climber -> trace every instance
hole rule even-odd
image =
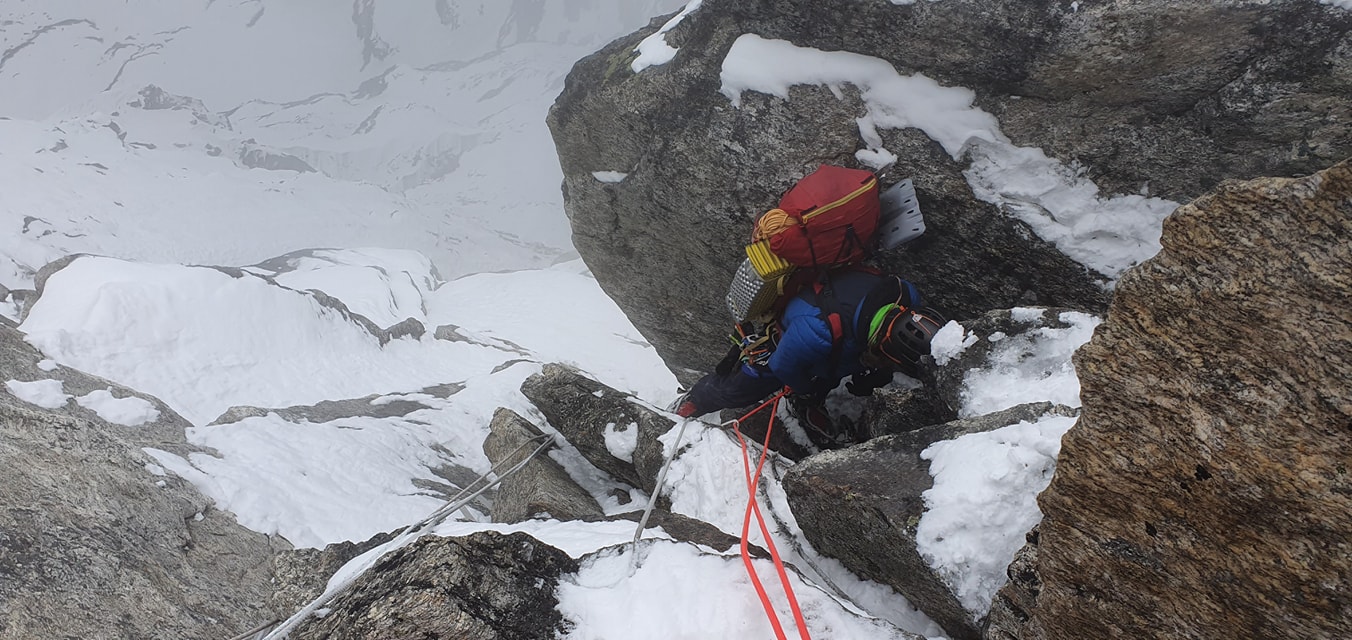
[[[769,347],[753,354],[735,347],[713,373],[706,375],[674,403],[675,412],[684,417],[697,417],[721,409],[748,406],[788,386],[791,411],[818,447],[835,449],[851,439],[836,426],[824,409],[826,396],[847,376],[846,390],[861,397],[890,383],[896,370],[916,378],[921,374],[922,358],[930,353],[930,340],[945,321],[937,312],[921,306],[921,294],[911,282],[867,268],[853,267],[833,272],[789,299],[778,317],[765,330],[773,339],[760,343]]]

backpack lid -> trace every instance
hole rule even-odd
[[[827,165],[823,165],[794,185],[780,200],[780,207],[764,214],[758,222],[754,237],[767,239],[772,250],[785,260],[798,266],[825,267],[859,262],[872,251],[879,220],[878,179],[870,171]]]
[[[838,201],[845,195],[852,193],[872,182],[876,190],[876,177],[872,172],[860,169],[853,169],[832,165],[821,165],[817,170],[800,180],[784,194],[780,201],[780,208],[790,216],[801,219],[804,214]],[[874,206],[877,207],[875,194]]]

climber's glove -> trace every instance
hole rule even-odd
[[[852,395],[863,397],[870,396],[875,389],[885,386],[891,382],[893,375],[892,371],[888,369],[871,369],[852,375],[850,381],[846,382],[846,388]]]

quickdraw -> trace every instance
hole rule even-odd
[[[779,339],[778,325],[770,323],[757,332],[755,325],[748,322],[741,322],[736,325],[733,333],[728,337],[734,346],[740,350],[739,358],[741,362],[754,366],[767,366],[770,358],[774,351]]]

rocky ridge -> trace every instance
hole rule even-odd
[[[1047,516],[1009,568],[1011,580],[988,617],[966,610],[917,549],[915,526],[924,511],[922,496],[932,480],[921,452],[935,442],[1065,410],[1045,405],[942,424],[936,415],[904,409],[959,399],[964,372],[990,366],[1003,345],[1069,326],[1060,310],[995,310],[967,327],[977,340],[960,355],[939,366],[926,387],[886,389],[861,414],[877,437],[860,446],[805,457],[782,479],[796,523],[815,548],[860,575],[895,588],[957,638],[1073,638],[1180,628],[1198,638],[1236,629],[1255,629],[1264,637],[1331,637],[1347,621],[1342,543],[1349,514],[1344,512],[1347,405],[1338,382],[1346,380],[1349,316],[1340,302],[1349,293],[1347,237],[1352,169],[1347,163],[1305,179],[1231,183],[1174,215],[1165,230],[1166,253],[1127,275],[1099,335],[1076,361],[1085,386],[1085,418],[1069,433],[1054,485],[1041,498]],[[299,637],[358,637],[414,633],[432,637],[549,637],[563,627],[548,587],[576,570],[576,559],[525,536],[478,535],[468,538],[428,539],[390,554],[327,608],[330,615],[305,621]],[[565,366],[549,365],[522,385],[544,420],[573,443],[578,453],[620,482],[650,488],[666,451],[658,438],[675,425],[669,416]],[[587,521],[639,516],[598,516],[589,496],[549,460],[538,460],[497,494],[505,521],[544,516]],[[285,559],[271,584],[229,603],[244,612],[234,624],[244,629],[269,615],[267,600],[290,609],[316,594],[323,578],[295,574],[296,560]],[[99,388],[104,382],[61,367],[47,372],[14,330],[11,336],[11,377],[58,377],[69,390]],[[651,523],[678,539],[728,551],[737,540],[707,524],[667,512],[659,507]],[[504,409],[485,448],[495,464],[510,459],[515,446],[541,432],[531,421]],[[382,540],[298,555],[297,560],[331,569]],[[287,409],[292,418],[351,414],[362,405],[357,400]],[[168,412],[164,429],[127,430],[167,447],[184,423]],[[600,434],[609,429],[634,439],[633,453],[620,452]],[[3,409],[24,424],[46,424],[27,405]],[[469,591],[443,580],[447,567],[477,578]],[[93,422],[86,409],[68,404],[58,420]],[[1206,557],[1206,549],[1231,549],[1250,544],[1253,553]],[[11,628],[48,628],[52,620],[21,619]],[[194,526],[221,527],[199,495],[206,516]],[[171,614],[153,606],[139,613],[156,622]],[[917,406],[905,398],[922,388],[927,398]],[[1294,605],[1276,594],[1302,593]],[[132,444],[113,448],[136,457]]]
[[[940,369],[921,399],[901,394],[872,403],[869,433],[883,436],[855,448],[807,457],[785,479],[796,519],[815,547],[858,573],[898,588],[958,638],[1207,637],[1332,638],[1348,627],[1348,522],[1352,522],[1345,460],[1349,457],[1349,249],[1352,168],[1348,164],[1302,179],[1223,184],[1217,192],[1183,208],[1165,226],[1164,253],[1123,277],[1105,325],[1077,360],[1086,404],[1080,426],[1070,430],[1053,486],[1042,495],[1046,518],[1010,567],[1011,581],[985,623],[963,610],[913,546],[921,495],[930,479],[919,452],[929,443],[1000,425],[1019,416],[983,416],[972,422],[940,424],[939,403],[952,402],[965,370],[982,365],[993,350],[980,346]],[[1033,127],[1011,96],[1027,90],[1043,108],[1065,103],[1094,112],[1079,121],[1087,138],[1058,141],[1098,159],[1092,172],[1107,185],[1151,176],[1169,161],[1193,172],[1159,177],[1162,187],[1184,195],[1230,172],[1297,172],[1342,152],[1346,20],[1311,2],[1100,3],[1071,14],[1041,1],[976,12],[971,1],[889,6],[879,2],[816,20],[825,11],[805,2],[783,2],[780,13],[766,17],[758,7],[706,0],[720,21],[691,20],[671,33],[688,57],[708,44],[715,53],[736,31],[760,18],[765,33],[885,57],[889,47],[903,47],[915,65],[943,80],[981,87],[977,99],[1000,116]],[[300,637],[555,637],[564,628],[553,604],[553,586],[577,565],[562,552],[520,534],[426,539],[383,558],[321,617],[308,620]],[[990,343],[994,334],[1042,327],[1016,326],[1015,313],[989,310],[1035,302],[1101,310],[1106,298],[1097,281],[995,209],[970,198],[960,165],[915,131],[883,132],[888,147],[932,182],[921,193],[945,252],[932,242],[909,249],[891,267],[926,258],[935,284],[954,279],[946,306],[971,315],[986,314],[972,325]],[[664,162],[714,160],[713,153],[657,125],[624,121],[596,137],[656,135],[669,159],[643,154],[633,166],[642,170],[627,178],[650,195],[673,196],[663,214],[719,215],[709,192],[740,200],[727,228],[746,223],[756,200],[789,183],[810,158],[848,161],[859,143],[846,125],[813,132],[802,123],[802,107],[831,115],[858,109],[858,95],[796,88],[790,102],[748,94],[737,116],[696,110],[682,126],[720,126],[744,136],[733,143],[774,143],[774,135],[791,138],[783,149],[797,164],[761,182],[751,168],[732,173],[752,195],[707,191],[703,196],[678,193],[676,185],[711,186],[723,164],[691,165],[691,183]],[[145,548],[167,557],[192,553],[167,544],[197,526],[246,550],[210,548],[223,557],[263,558],[258,537],[233,525],[180,481],[157,489],[145,486],[146,461],[133,444],[70,405],[57,412],[37,412],[0,394],[6,449],[18,461],[54,448],[54,467],[3,478],[21,500],[39,501],[61,468],[118,471],[106,484],[119,495],[168,496],[179,503],[153,509],[184,521],[150,523],[155,537],[111,542],[113,558]],[[564,366],[550,366],[526,383],[526,395],[580,453],[614,479],[650,490],[663,455],[658,439],[673,423],[657,412]],[[226,622],[243,629],[264,616],[265,573],[247,563],[195,572],[171,566],[171,590],[153,584],[135,606],[150,603],[130,622],[131,632],[220,635],[221,628],[202,629],[198,579],[230,576],[242,590],[223,599],[242,614]],[[95,597],[107,596],[110,568],[90,562],[79,540],[56,540],[60,554],[9,553],[39,548],[51,522],[21,520],[39,513],[10,507],[16,521],[0,569],[20,578],[17,599],[45,592],[34,562],[55,562],[57,573],[80,569]],[[604,249],[656,248],[671,238],[615,213],[643,200],[577,172],[567,182],[575,224],[587,228],[584,208],[609,198],[607,234],[591,241],[589,261],[606,264]],[[512,503],[511,521],[545,514],[580,519],[597,518],[575,487],[544,460],[498,497]],[[1195,24],[1218,25],[1196,48],[1197,70],[1176,59],[1164,81],[1142,67],[1130,74],[1082,51],[1163,46]],[[651,71],[695,85],[674,84],[657,104],[642,101],[649,88],[622,77],[627,48],[642,34],[611,47],[603,80],[617,76],[610,99],[633,98],[654,109],[674,109],[682,86],[714,87],[681,65]],[[676,220],[675,237],[707,274],[722,270],[718,250],[691,239],[706,237],[698,218]],[[901,18],[902,25],[941,25],[941,19],[972,32],[918,32],[906,43],[869,42],[871,21]],[[504,410],[494,431],[503,442],[484,443],[495,463],[539,428]],[[659,509],[654,520],[680,539],[730,545],[728,536]],[[1140,131],[1178,142],[1178,156],[1121,128],[1109,152],[1099,125],[1127,115]],[[1211,93],[1166,97],[1177,83],[1242,72],[1213,102]],[[83,603],[56,599],[44,618],[4,620],[0,632],[43,627]],[[636,442],[632,456],[613,450],[601,433],[619,430]],[[175,416],[149,430],[166,448],[174,443]],[[317,411],[351,411],[360,402],[291,409],[296,420]],[[104,384],[61,369],[57,374],[71,390]],[[1293,45],[1274,44],[1273,29],[1290,25],[1304,40]],[[994,37],[1028,49],[1027,58],[983,46]],[[16,357],[15,377],[34,373],[36,355]],[[95,636],[111,622],[78,619],[83,636]],[[37,604],[5,600],[5,611],[33,612]],[[737,119],[754,116],[771,125],[771,136]],[[669,352],[690,334],[658,336]],[[1296,66],[1291,49],[1326,63]],[[600,120],[556,108],[556,119]],[[1126,77],[1122,85],[1094,86],[1095,78]],[[841,33],[864,33],[863,44],[841,42]],[[623,259],[653,264],[650,255],[630,252]],[[1128,71],[1159,59],[1118,62]],[[78,504],[72,522],[91,521]],[[350,557],[356,548],[333,549],[334,557]]]

